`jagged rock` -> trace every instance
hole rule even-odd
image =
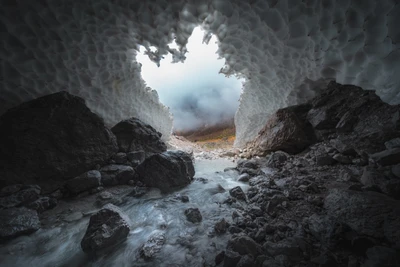
[[[135,171],[134,170],[131,166],[119,165],[109,165],[105,166],[100,169],[101,177],[101,181],[103,185],[108,186],[116,185],[121,184],[126,184],[131,180],[134,178]]]
[[[222,261],[223,262],[225,255],[225,251],[222,251],[216,255],[215,260],[215,265],[219,265]]]
[[[269,213],[273,213],[274,212],[276,207],[281,204],[285,201],[289,201],[288,200],[285,196],[281,195],[274,195],[268,202],[266,207],[266,211]]]
[[[307,109],[308,105],[297,106],[281,109],[271,116],[264,127],[254,141],[251,146],[253,150],[252,155],[263,156],[270,152],[278,151],[280,150],[289,153],[299,153],[312,143],[314,139],[314,136],[312,130],[308,125],[308,123],[299,117],[296,111],[302,109]]]
[[[9,189],[11,188],[4,190],[9,192],[14,191],[18,188],[21,190],[10,195],[0,198],[0,208],[11,208],[13,207],[26,205],[38,199],[41,192],[41,188],[39,186],[35,185],[30,185],[28,186],[19,186],[13,189],[14,190]]]
[[[75,177],[82,173],[91,169],[97,164],[102,164],[118,151],[115,137],[110,130],[106,128],[103,121],[100,117],[89,110],[83,99],[65,92],[58,92],[22,104],[9,110],[0,117],[0,126],[2,130],[0,134],[0,184],[31,183],[39,184],[45,193],[53,191],[63,185],[65,181]]]
[[[222,219],[215,224],[214,229],[217,234],[222,234],[226,233],[228,226],[229,228],[229,224],[224,218]]]
[[[121,152],[117,153],[114,157],[115,163],[117,164],[121,164],[123,165],[127,163],[128,157],[127,158],[127,153]]]
[[[144,161],[146,157],[146,153],[143,151],[132,151],[127,153],[127,158],[131,163],[135,163],[136,165],[136,166],[143,162]]]
[[[184,213],[188,221],[192,222],[193,223],[200,223],[202,220],[202,216],[198,208],[187,208]]]
[[[279,168],[286,162],[289,157],[290,156],[286,153],[282,151],[277,151],[273,153],[272,153],[269,158],[266,164],[268,167],[275,168]]]
[[[385,176],[385,174],[378,170],[370,167],[364,167],[363,173],[361,177],[360,176],[360,181],[364,186],[371,187],[375,187],[379,188],[380,191],[396,199],[400,199],[400,180],[398,179],[389,179],[391,178]]]
[[[369,267],[396,266],[400,266],[400,257],[398,252],[394,249],[389,248],[387,247],[377,246],[371,248],[367,250],[366,255],[367,257],[362,267]]]
[[[378,239],[385,239],[394,244],[400,240],[400,218],[398,215],[400,212],[400,202],[382,194],[374,192],[362,192],[346,190],[334,189],[333,188],[325,199],[324,203],[324,207],[328,212],[329,215],[335,218],[340,222],[349,226],[359,234]]]
[[[395,138],[386,142],[385,141],[385,145],[386,149],[387,149],[400,148],[400,136],[399,138]]]
[[[237,264],[240,260],[242,256],[238,253],[229,249],[225,251],[224,256],[224,262],[223,266],[226,267],[238,266],[237,265]]]
[[[145,258],[146,259],[150,259],[154,257],[162,248],[165,242],[165,235],[162,233],[156,233],[151,236],[146,242],[141,249],[140,252],[141,257]]]
[[[155,187],[164,192],[172,190],[178,187],[181,187],[189,184],[193,179],[195,173],[193,163],[190,157],[190,155],[182,151],[169,151],[154,155],[148,158],[136,168],[136,180],[138,180],[150,187]]]
[[[247,236],[238,236],[240,237],[235,237],[229,240],[227,247],[227,250],[231,250],[240,254],[241,255],[245,255],[249,254],[255,257],[258,255],[262,254],[263,250],[261,246],[258,244],[251,238]]]
[[[96,170],[92,170],[85,173],[84,173],[77,177],[66,182],[66,186],[71,193],[76,194],[95,188],[101,185],[101,173]]]
[[[84,236],[81,242],[81,246],[84,252],[89,253],[94,253],[95,254],[100,251],[105,249],[109,249],[124,241],[129,233],[130,229],[129,222],[130,224],[129,218],[117,207],[111,204],[108,204],[105,206],[95,214],[91,216],[88,227]]]
[[[161,133],[157,132],[153,127],[147,124],[136,118],[131,118],[120,122],[111,129],[117,138],[118,146],[120,151],[127,153],[133,151],[144,151],[147,157],[148,157],[154,154],[161,153],[167,150],[167,146],[161,139]]]
[[[233,197],[240,200],[246,200],[246,196],[241,187],[240,186],[236,186],[238,187],[235,187],[229,190],[229,194]]]
[[[318,166],[322,166],[331,165],[335,164],[337,162],[328,154],[321,154],[323,155],[318,155],[316,158],[316,163]]]
[[[337,138],[337,139],[330,140],[330,144],[337,150],[342,154],[345,155],[353,155],[353,156],[357,154],[357,153],[352,145],[344,142],[340,139]]]
[[[280,255],[284,255],[289,257],[291,261],[297,261],[302,259],[303,254],[300,248],[300,247],[294,239],[286,239],[277,243],[271,242],[268,241],[263,244],[263,248],[266,250],[267,254],[274,257]]]
[[[400,163],[400,148],[392,148],[394,149],[390,149],[383,151],[370,155],[370,156],[374,161],[383,166],[393,165],[398,164]]]
[[[3,197],[11,195],[19,191],[20,191],[23,186],[22,184],[15,184],[13,185],[7,186],[1,189],[0,192],[0,197]]]
[[[335,154],[333,157],[333,159],[340,163],[345,164],[351,164],[352,162],[352,160],[347,156],[340,154]]]
[[[18,236],[32,233],[40,229],[40,223],[38,215],[35,210],[28,209],[24,207],[19,208],[13,208],[4,210],[0,210],[0,239],[10,239]]]
[[[40,197],[40,198],[33,202],[26,205],[26,207],[37,211],[39,213],[40,213],[46,210],[54,208],[56,205],[57,207],[57,199],[49,197]]]
[[[246,255],[242,257],[241,258],[237,264],[236,267],[254,267],[255,265],[254,259],[253,257],[249,255]]]
[[[391,168],[392,173],[397,177],[400,178],[400,164],[396,165]]]

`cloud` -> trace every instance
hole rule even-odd
[[[218,58],[216,52],[218,48],[215,37],[212,37],[208,45],[202,43],[204,32],[199,28],[195,28],[187,46],[188,52],[184,63],[173,63],[171,54],[161,61],[160,68],[143,53],[138,54],[137,59],[142,65],[142,76],[148,86],[158,91],[161,102],[170,107],[174,117],[174,129],[179,131],[184,130],[189,130],[206,125],[213,125],[223,120],[232,119],[239,105],[238,101],[241,93],[243,80],[240,80],[234,77],[227,78],[223,74],[219,74],[220,69],[224,66],[224,60]]]

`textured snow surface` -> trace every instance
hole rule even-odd
[[[140,75],[140,67],[135,60],[138,44],[148,48],[150,57],[157,63],[166,53],[172,53],[176,61],[184,60],[185,45],[194,27],[200,24],[208,33],[217,35],[220,43],[219,55],[226,59],[226,67],[221,71],[227,74],[241,74],[246,80],[239,108],[236,114],[237,139],[236,145],[240,146],[251,140],[264,125],[269,115],[277,109],[289,105],[303,102],[313,97],[329,80],[361,86],[365,89],[374,89],[383,100],[391,104],[400,103],[400,0],[269,0],[265,1],[221,0],[172,1],[94,0],[73,1],[69,0],[34,0],[20,1],[1,1],[0,18],[1,61],[0,84],[0,114],[12,106],[35,97],[61,90],[84,97],[91,109],[100,115],[111,125],[131,116],[135,116],[150,124],[165,135],[169,135],[172,124],[168,109],[159,102],[156,92],[147,89]],[[181,51],[167,47],[175,36]]]

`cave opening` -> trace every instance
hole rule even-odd
[[[224,59],[218,56],[218,44],[217,37],[208,35],[200,27],[196,27],[188,40],[186,57],[184,62],[174,62],[173,55],[169,54],[163,58],[159,64],[155,64],[150,57],[154,49],[150,48],[150,56],[148,50],[142,45],[136,59],[141,65],[141,74],[147,86],[157,91],[161,102],[168,107],[173,115],[173,133],[180,136],[184,136],[191,141],[227,141],[230,146],[233,144],[235,133],[234,116],[237,109],[244,79],[234,75],[223,75]],[[180,49],[176,43],[172,42],[168,47],[172,49]]]

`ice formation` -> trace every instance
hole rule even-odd
[[[146,47],[152,60],[159,64],[162,56],[171,53],[176,61],[185,60],[185,44],[195,26],[200,25],[208,32],[205,41],[213,33],[219,40],[219,54],[227,61],[222,73],[242,75],[246,80],[240,104],[235,119],[237,131],[236,145],[241,146],[253,139],[272,112],[281,107],[303,102],[312,97],[329,80],[358,85],[366,89],[373,89],[385,101],[391,104],[400,103],[400,5],[400,0],[269,0],[265,1],[219,0],[157,0],[145,1],[123,0],[112,1],[100,0],[84,0],[78,1],[62,0],[52,1],[48,0],[14,1],[3,1],[0,11],[1,65],[1,77],[0,114],[13,105],[51,92],[65,90],[85,98],[89,106],[111,125],[127,117],[136,116],[150,124],[168,137],[172,124],[168,109],[159,102],[156,92],[148,89],[140,75],[140,66],[135,62],[136,51],[139,45]],[[175,49],[168,46],[174,37],[180,48]]]

